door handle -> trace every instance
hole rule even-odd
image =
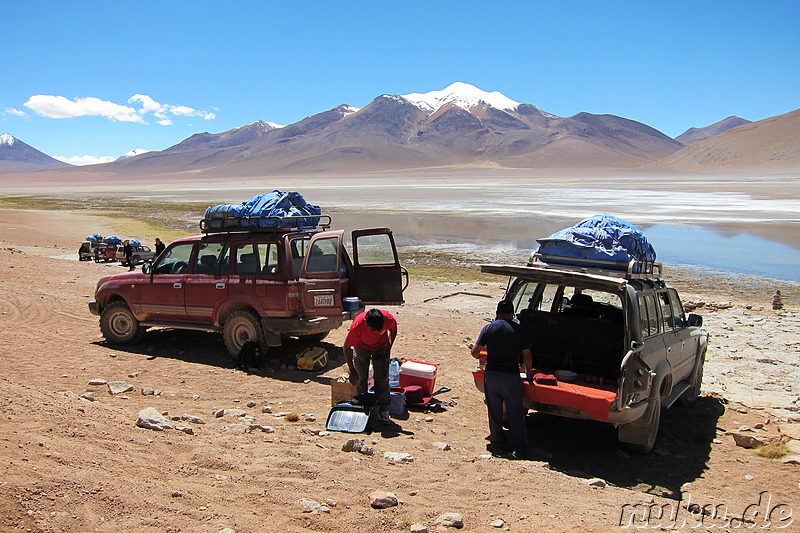
[[[182,284],[183,285],[181,282],[177,282],[173,284],[174,289],[175,288],[178,289],[182,288]]]
[[[216,289],[224,289],[226,285],[225,283],[217,283],[215,286]]]

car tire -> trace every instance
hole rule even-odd
[[[646,421],[638,420],[626,425],[632,429],[632,433],[635,437],[636,442],[625,442],[625,446],[631,451],[635,453],[645,455],[650,453],[654,447],[657,439],[663,409],[660,394],[656,397],[651,399],[651,403],[652,407],[648,408],[649,413],[644,416],[650,419]],[[619,430],[623,430],[623,426],[620,426]]]
[[[267,347],[266,341],[262,325],[260,319],[253,311],[242,310],[231,313],[225,322],[223,331],[224,343],[230,355],[236,360],[242,347],[246,342],[251,341],[257,342],[261,347],[261,351],[262,355],[266,353]]]
[[[140,256],[136,255],[135,254],[132,258],[132,264],[135,265],[141,262],[141,260]]]
[[[690,380],[690,386],[682,395],[679,400],[683,406],[692,406],[700,395],[703,375],[704,362],[706,353],[703,351],[693,369]]]
[[[144,331],[144,329],[134,315],[126,303],[122,301],[115,301],[105,307],[101,313],[100,322],[100,328],[103,335],[108,342],[116,344],[134,344],[139,341]]]

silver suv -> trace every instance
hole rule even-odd
[[[535,373],[540,373],[540,379],[525,383],[525,404],[529,408],[561,416],[603,421],[617,426],[619,440],[641,454],[650,452],[656,442],[662,410],[678,400],[690,405],[699,396],[709,335],[702,327],[702,316],[691,314],[686,317],[677,291],[661,280],[661,264],[632,262],[625,271],[547,263],[549,257],[533,254],[527,266],[481,264],[483,272],[511,277],[505,297],[514,302],[516,320],[526,328],[531,338]],[[483,380],[482,370],[474,372],[476,385],[482,390]]]

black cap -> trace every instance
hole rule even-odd
[[[514,314],[514,307],[512,302],[507,300],[501,300],[497,305],[496,314]]]

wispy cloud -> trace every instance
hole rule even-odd
[[[24,118],[27,118],[27,114],[23,111],[12,108],[4,108],[4,113],[7,114],[13,115]]]
[[[97,164],[113,162],[117,158],[110,156],[97,156],[85,155],[83,156],[74,156],[70,157],[56,156],[52,156],[56,159],[63,162],[78,166],[92,165]]]
[[[78,98],[71,100],[63,96],[49,95],[35,95],[30,97],[24,105],[39,115],[50,118],[71,118],[85,116],[96,116],[108,118],[109,120],[122,122],[149,123],[144,119],[148,114],[152,114],[158,124],[166,126],[174,124],[169,116],[201,117],[207,121],[216,118],[214,113],[195,109],[187,106],[162,104],[147,95],[135,94],[125,103],[130,104],[138,104],[142,107],[138,109],[132,106],[119,104],[93,97]],[[6,109],[7,112],[21,116],[26,116],[23,111]]]

